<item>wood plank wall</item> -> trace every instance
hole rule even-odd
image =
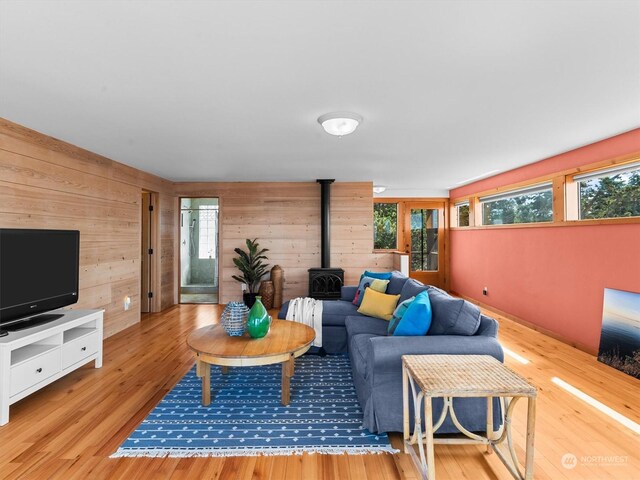
[[[220,272],[220,302],[224,303],[241,298],[239,284],[230,277],[237,272],[232,261],[234,247],[243,246],[246,238],[258,237],[262,245],[270,249],[268,263],[281,265],[285,272],[285,299],[306,295],[308,288],[308,268],[320,266],[320,187],[316,182],[206,183],[173,183],[18,125],[0,118],[0,227],[23,228],[79,229],[81,233],[80,301],[75,308],[105,308],[105,334],[109,336],[140,321],[140,278],[141,190],[156,191],[160,264],[156,274],[161,285],[156,304],[161,310],[176,304],[179,283],[178,252],[178,196],[197,197],[215,196],[220,198],[221,211],[220,236],[221,261]],[[346,284],[356,283],[363,269],[391,270],[393,265],[392,254],[373,253],[372,182],[342,183],[338,182],[332,185],[331,224],[331,266],[344,268]],[[131,310],[123,311],[123,298],[128,295],[132,298]]]
[[[268,256],[270,265],[278,264],[284,269],[285,283],[284,299],[307,295],[308,289],[308,269],[320,266],[320,186],[315,182],[278,183],[274,182],[253,183],[233,182],[229,183],[175,183],[175,194],[181,197],[220,197],[221,220],[220,225],[220,247],[222,260],[220,268],[220,301],[224,303],[240,299],[240,285],[230,277],[238,271],[233,264],[234,248],[243,246],[246,238],[258,238],[261,246],[269,248]],[[345,283],[355,283],[365,268],[388,270],[392,268],[392,254],[373,254],[372,182],[346,183],[336,182],[332,187],[331,222],[332,266],[345,268]]]
[[[79,302],[74,308],[105,308],[105,335],[109,336],[140,321],[140,281],[141,193],[143,189],[159,193],[160,264],[161,288],[158,304],[164,308],[176,302],[174,281],[175,199],[171,182],[127,166],[0,118],[0,227],[19,228],[78,229],[81,233]],[[128,294],[132,300],[131,308],[124,312],[123,301]]]

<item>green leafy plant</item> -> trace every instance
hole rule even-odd
[[[267,272],[269,265],[262,261],[268,259],[264,254],[269,249],[260,249],[256,238],[255,240],[246,239],[246,244],[248,252],[240,248],[233,249],[239,255],[232,260],[243,275],[233,275],[232,278],[237,281],[246,285],[248,293],[256,293],[258,289],[262,276]]]

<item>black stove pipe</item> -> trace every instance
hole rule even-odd
[[[331,201],[330,196],[331,184],[336,180],[332,179],[318,179],[317,182],[321,187],[321,268],[330,268],[330,209]]]

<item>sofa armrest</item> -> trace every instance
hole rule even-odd
[[[373,363],[373,371],[378,378],[386,373],[397,373],[401,367],[401,355],[419,355],[440,354],[463,355],[490,355],[502,362],[504,361],[504,355],[502,347],[496,338],[485,336],[456,336],[444,335],[442,336],[417,336],[413,337],[401,336],[371,337],[370,344],[369,361]]]
[[[355,297],[357,290],[358,286],[342,286],[341,289],[341,296],[340,300],[342,300],[352,302]]]
[[[498,334],[499,326],[498,322],[494,319],[481,314],[481,321],[475,336],[485,336],[490,337],[497,338]]]

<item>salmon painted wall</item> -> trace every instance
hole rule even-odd
[[[632,224],[587,225],[553,227],[452,230],[450,235],[451,255],[451,291],[475,299],[554,333],[569,342],[589,351],[597,352],[600,336],[603,296],[603,288],[610,288],[640,292],[640,223]],[[572,168],[640,151],[640,128],[629,132],[483,180],[452,190],[449,197],[454,198]],[[488,296],[482,296],[482,287],[488,287]]]

